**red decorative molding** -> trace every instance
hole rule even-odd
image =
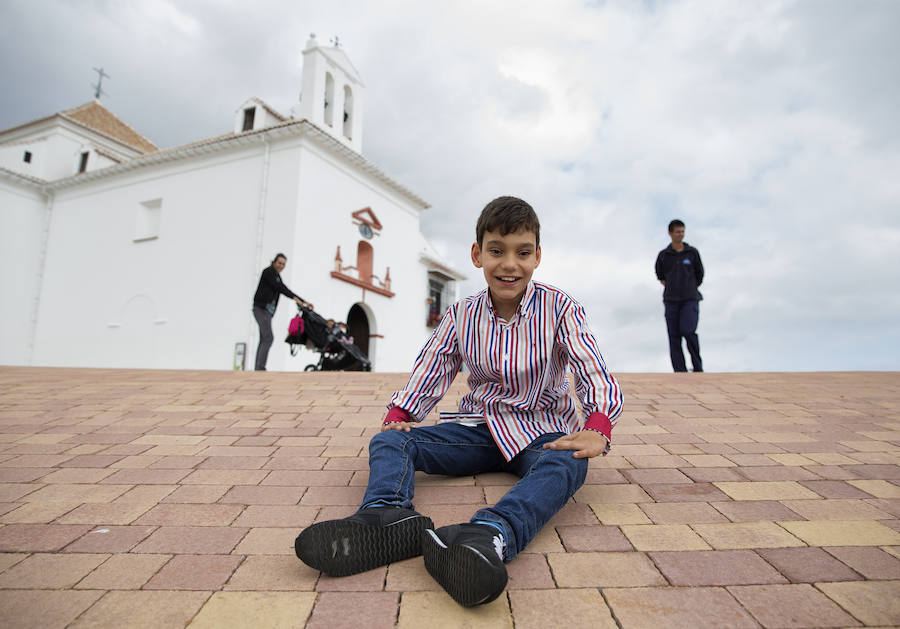
[[[352,218],[368,225],[376,232],[381,230],[383,226],[372,211],[370,207],[366,207],[352,213]]]
[[[329,274],[334,278],[337,279],[390,298],[394,297],[395,293],[383,288],[378,287],[354,277],[339,272],[333,271]]]

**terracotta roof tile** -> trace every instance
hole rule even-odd
[[[116,139],[145,153],[157,151],[157,146],[120,119],[107,109],[99,101],[95,100],[72,109],[61,112],[61,116],[69,118]]]

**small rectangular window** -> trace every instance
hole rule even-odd
[[[135,223],[135,228],[133,242],[139,242],[158,239],[160,231],[162,199],[154,199],[142,202],[138,205]]]
[[[86,172],[87,164],[88,164],[89,152],[82,152],[81,154],[79,168],[78,173],[82,173]]]
[[[244,115],[243,126],[242,131],[246,131],[253,130],[254,126],[255,114],[256,108],[254,107],[252,108],[248,108],[244,110]]]
[[[31,163],[32,158],[32,154],[29,150],[24,152],[23,161],[26,163]]]

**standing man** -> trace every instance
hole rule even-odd
[[[280,294],[290,297],[298,304],[312,310],[313,306],[299,297],[283,284],[280,275],[286,264],[286,256],[282,253],[278,253],[270,265],[262,271],[253,302],[253,313],[259,327],[259,344],[257,350],[254,370],[265,371],[269,350],[273,341],[272,321]]]
[[[681,341],[682,336],[686,341],[694,372],[703,372],[698,339],[696,332],[699,315],[699,302],[703,298],[697,287],[703,282],[704,271],[698,250],[683,241],[685,232],[685,225],[681,220],[675,219],[670,222],[668,228],[671,244],[659,252],[655,266],[656,275],[664,288],[663,298],[671,361],[675,372],[687,372]]]

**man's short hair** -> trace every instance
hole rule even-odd
[[[275,255],[275,256],[272,261],[273,265],[279,258],[283,258],[286,260],[287,259],[285,254],[280,252]]]
[[[493,200],[485,206],[476,224],[476,240],[479,246],[482,246],[485,232],[498,232],[503,236],[523,230],[533,232],[535,236],[535,245],[540,246],[540,224],[534,209],[526,202],[518,198],[504,195]]]
[[[678,219],[675,219],[669,222],[668,228],[668,232],[671,234],[676,227],[680,227],[685,228],[685,223]]]

